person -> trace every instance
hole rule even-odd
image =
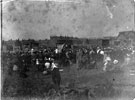
[[[43,73],[43,74],[48,75],[50,75],[51,69],[50,71],[52,63],[49,59],[50,58],[46,58],[45,56],[45,62],[44,66],[45,66]]]
[[[105,54],[104,59],[104,64],[103,71],[107,71],[106,70],[109,63],[110,65],[111,59],[109,54]]]
[[[125,63],[127,66],[130,62],[131,58],[130,59],[130,54],[127,54],[125,58]]]
[[[58,91],[60,88],[61,77],[60,72],[58,66],[53,62],[55,61],[51,59],[50,63],[49,61],[45,63],[46,69],[47,70],[43,71],[43,74],[47,74],[46,75],[50,73],[51,71],[52,80],[54,84],[55,89],[58,93]]]
[[[52,80],[55,86],[56,91],[58,91],[60,88],[61,77],[59,69],[53,61],[51,66],[52,74]]]

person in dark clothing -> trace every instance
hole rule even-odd
[[[46,75],[51,74],[53,83],[54,83],[55,90],[58,91],[60,88],[61,77],[59,69],[56,65],[52,59],[48,60],[50,59],[46,60],[45,65],[45,71],[42,73]]]
[[[24,53],[21,57],[21,61],[19,67],[20,65],[20,71],[19,69],[20,73],[20,77],[25,78],[27,78],[28,77],[26,73],[28,71],[27,67],[27,63],[26,62],[27,58],[25,54]]]
[[[51,66],[52,74],[52,80],[55,86],[56,91],[58,91],[60,89],[61,77],[59,69],[54,63],[54,61]]]

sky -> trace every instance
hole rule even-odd
[[[55,35],[58,36],[62,35],[63,36],[70,36],[82,38],[104,37],[107,36],[117,36],[120,31],[126,31],[135,30],[134,23],[134,4],[133,0],[51,0],[53,1],[47,0],[3,0],[3,14],[2,12],[3,18],[3,26],[2,30],[3,32],[2,37],[4,40],[15,39],[29,39],[29,38],[38,40],[39,39],[46,39],[50,37]]]

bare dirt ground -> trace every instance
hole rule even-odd
[[[36,70],[35,66],[31,67],[29,72],[27,72],[28,78],[24,79],[19,77],[18,73],[17,72],[13,72],[9,74],[7,69],[5,65],[4,67],[5,67],[2,74],[3,78],[3,95],[1,99],[4,100],[133,100],[135,97],[135,63],[130,63],[130,65],[125,65],[121,67],[123,68],[117,68],[114,70],[105,72],[100,69],[99,70],[95,69],[89,70],[90,69],[85,69],[77,70],[76,68],[76,64],[73,65],[69,68],[64,68],[64,70],[61,74],[62,79],[61,86],[63,89],[63,91],[66,91],[65,87],[68,87],[68,89],[72,89],[75,91],[70,93],[57,96],[48,96],[47,97],[46,92],[52,85],[51,77],[50,76],[46,76]]]

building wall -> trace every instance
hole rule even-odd
[[[51,46],[52,44],[55,45],[61,40],[65,41],[64,40],[66,41],[67,39],[67,41],[70,40],[72,41],[74,46],[81,46],[90,47],[94,47],[98,46],[102,47],[103,46],[102,42],[103,44],[103,40],[105,40],[104,38],[100,38],[90,39],[84,38],[80,38],[66,37],[62,37],[54,36],[50,38]],[[109,41],[109,46],[111,43],[110,44],[111,39],[109,38],[110,39],[106,39]]]
[[[117,41],[121,42],[119,44],[120,47],[131,47],[132,45],[135,46],[135,31],[123,31],[125,32],[120,32],[117,38]]]

